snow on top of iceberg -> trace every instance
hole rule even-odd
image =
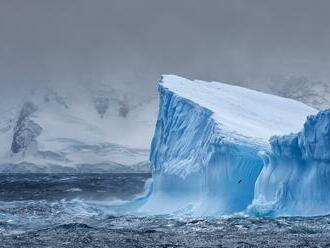
[[[220,125],[222,130],[228,131],[235,135],[247,137],[251,137],[263,140],[267,140],[274,135],[281,135],[299,131],[306,119],[306,116],[317,113],[317,110],[297,101],[290,99],[260,92],[242,87],[216,82],[209,82],[197,80],[190,80],[174,75],[163,75],[160,83],[161,87],[165,88],[181,97],[188,99],[201,106],[213,112],[213,118]]]

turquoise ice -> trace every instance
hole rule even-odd
[[[270,205],[281,186],[276,182],[269,184],[267,181],[269,156],[275,156],[276,144],[274,136],[278,137],[293,132],[298,132],[301,128],[308,115],[315,114],[316,110],[296,101],[243,88],[222,83],[198,81],[194,81],[171,75],[162,76],[159,84],[160,102],[159,113],[151,148],[150,158],[153,177],[153,190],[146,203],[139,211],[160,214],[167,213],[201,215],[223,215],[241,212],[255,214],[259,214],[264,205],[275,211],[263,211],[262,214],[273,214],[281,204]],[[321,151],[308,149],[303,152],[315,156],[323,156]],[[311,137],[307,134],[304,142],[311,142]],[[283,169],[284,173],[290,173],[291,169]],[[289,144],[289,150],[295,148]],[[289,212],[283,208],[284,214]],[[284,179],[282,174],[277,177]],[[289,139],[284,145],[290,143]]]

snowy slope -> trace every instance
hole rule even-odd
[[[185,98],[213,112],[212,118],[218,123],[220,123],[222,129],[235,132],[237,135],[262,139],[268,143],[269,137],[275,134],[284,134],[301,130],[301,124],[306,120],[306,114],[315,113],[314,109],[296,101],[240,87],[217,82],[207,82],[197,80],[193,81],[175,76],[170,75],[163,78],[161,87],[166,88],[183,98]]]
[[[274,135],[279,135],[299,131],[307,115],[316,113],[316,110],[296,101],[243,88],[214,82],[193,81],[172,75],[167,75],[162,78],[159,85],[160,99],[160,108],[154,136],[151,147],[151,153],[150,158],[154,182],[152,194],[141,210],[145,212],[162,213],[174,212],[179,213],[189,213],[206,215],[225,214],[245,210],[254,198],[255,183],[263,166],[263,160],[258,156],[259,150],[270,150],[269,138]]]
[[[277,77],[270,81],[270,89],[274,94],[294,99],[304,103],[317,109],[322,110],[330,108],[330,83],[326,81],[325,82],[318,80],[312,80],[305,76],[292,76],[287,78],[285,77]]]
[[[28,93],[19,99],[1,99],[0,120],[0,171],[10,172],[21,171],[56,172],[93,171],[90,167],[94,165],[95,171],[132,171],[144,164],[144,171],[148,170],[148,150],[149,140],[145,137],[150,137],[154,126],[154,120],[156,113],[154,107],[157,101],[153,99],[137,99],[120,91],[102,85],[98,88],[88,89],[77,85],[69,89],[55,89],[47,87],[38,89]]]

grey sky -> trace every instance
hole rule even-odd
[[[0,83],[2,87],[17,85],[42,83],[48,81],[58,84],[71,81],[91,82],[103,79],[114,84],[125,83],[143,88],[146,93],[155,91],[154,83],[162,73],[171,73],[193,78],[232,82],[248,81],[259,83],[273,75],[304,75],[324,80],[329,79],[330,69],[330,1],[325,0],[167,0],[4,0],[0,0]]]

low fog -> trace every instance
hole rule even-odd
[[[98,84],[106,84],[113,88],[128,92],[128,95],[143,99],[157,99],[157,90],[156,83],[161,74],[176,74],[193,79],[213,80],[237,84],[302,100],[311,105],[318,105],[308,97],[324,93],[329,87],[330,69],[330,35],[328,31],[330,2],[326,0],[281,0],[275,1],[253,0],[209,0],[205,1],[195,0],[141,0],[137,1],[119,0],[56,0],[1,0],[0,5],[0,96],[1,100],[18,98],[21,92],[46,85],[57,88],[74,88],[77,83],[91,89]],[[326,106],[329,99],[324,95],[321,107]]]

